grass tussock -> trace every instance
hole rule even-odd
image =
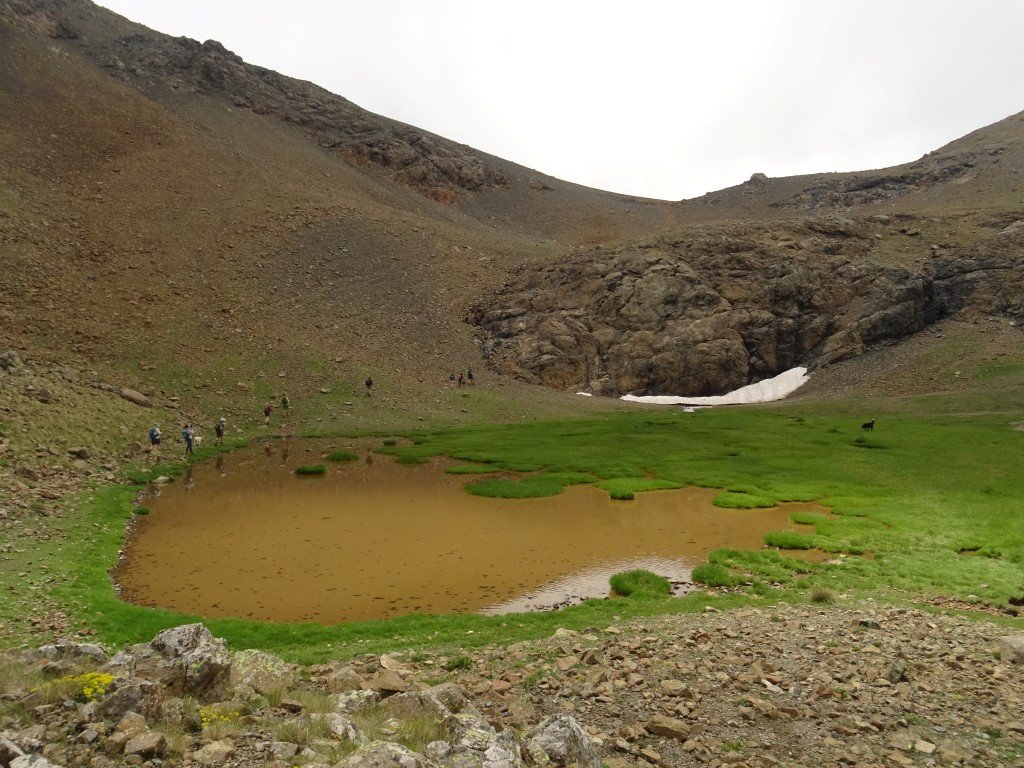
[[[715,587],[727,587],[734,586],[740,583],[739,579],[731,574],[724,566],[718,563],[707,563],[695,567],[691,574],[693,582]]]
[[[295,474],[299,476],[309,476],[322,475],[326,473],[326,466],[322,465],[304,465],[295,469]]]
[[[820,586],[816,586],[810,591],[809,598],[812,603],[821,604],[828,604],[836,602],[836,595],[828,588]]]
[[[311,746],[316,741],[329,738],[331,734],[330,727],[324,718],[296,717],[281,722],[273,729],[276,740],[297,744],[301,747]]]
[[[720,494],[716,495],[712,501],[713,505],[717,507],[733,509],[743,509],[766,508],[775,506],[777,503],[776,499],[761,495],[751,493],[730,491],[727,491]]]
[[[667,596],[671,591],[671,584],[668,579],[645,569],[636,569],[626,572],[615,574],[610,578],[610,586],[616,594],[624,597],[639,596]]]
[[[782,549],[811,549],[815,547],[813,538],[809,535],[790,531],[772,531],[765,533],[763,538],[766,546]]]

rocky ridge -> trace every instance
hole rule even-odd
[[[934,242],[922,258],[894,260],[886,253],[887,239],[920,238],[920,229],[886,214],[862,218],[826,217],[780,224],[706,226],[612,250],[595,250],[522,273],[499,292],[477,305],[469,317],[480,329],[485,357],[503,373],[564,390],[582,389],[601,395],[641,394],[716,395],[799,366],[818,367],[858,355],[874,345],[898,341],[945,317],[972,312],[998,316],[1015,323],[1024,318],[1024,258],[1024,231],[1019,222],[999,225],[990,237],[971,247],[954,247]]]
[[[450,655],[369,655],[301,668],[259,651],[230,651],[201,624],[178,627],[109,657],[99,646],[65,641],[4,658],[0,758],[3,767],[128,765],[274,765],[400,766],[407,768],[508,768],[531,766],[737,766],[987,766],[1014,766],[1024,757],[1023,687],[1024,637],[987,623],[870,604],[825,610],[784,605],[644,619],[578,632],[560,629],[547,639]]]

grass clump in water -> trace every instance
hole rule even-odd
[[[736,509],[743,509],[766,508],[775,506],[778,502],[774,499],[761,495],[739,491],[726,491],[714,497],[712,504],[718,507]]]
[[[615,500],[633,500],[636,493],[649,491],[674,489],[681,487],[682,483],[654,478],[644,478],[622,477],[604,480],[598,483],[598,487],[608,492],[610,497]]]
[[[763,539],[768,546],[783,549],[812,549],[815,545],[812,537],[805,534],[789,531],[771,531],[765,533]]]
[[[469,484],[464,489],[473,495],[502,498],[532,498],[559,495],[568,485],[593,483],[597,478],[587,473],[573,472],[562,472],[558,473],[544,473],[516,480],[500,479],[485,480]]]
[[[306,476],[323,475],[326,471],[326,467],[323,465],[304,465],[306,466],[301,466],[295,469],[295,474],[301,476]]]
[[[671,584],[668,579],[645,569],[635,569],[630,571],[615,574],[609,579],[612,590],[617,594],[624,597],[639,596],[664,596],[669,594],[671,590]]]
[[[326,460],[334,462],[343,462],[354,461],[359,458],[358,454],[347,450],[336,450],[326,455]]]
[[[740,583],[740,579],[734,576],[723,566],[717,563],[705,563],[694,568],[691,575],[692,580],[696,583],[700,583],[709,586],[716,586],[723,587],[734,586]]]
[[[445,473],[450,474],[486,474],[498,472],[500,468],[484,464],[461,464],[452,466],[445,468]]]

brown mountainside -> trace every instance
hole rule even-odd
[[[0,0],[0,291],[0,340],[33,355],[99,368],[139,387],[180,389],[181,377],[208,382],[210,404],[231,397],[258,401],[281,388],[279,369],[293,391],[314,390],[326,381],[358,381],[369,371],[393,381],[396,407],[419,400],[454,369],[490,361],[497,370],[528,381],[613,394],[628,391],[718,392],[800,363],[825,364],[913,333],[937,319],[963,312],[1021,316],[1024,114],[975,132],[913,163],[877,171],[770,179],[756,174],[745,184],[681,203],[639,199],[572,185],[361,109],[324,89],[246,63],[217,43],[170,38],[82,0]],[[255,369],[263,381],[232,389]]]

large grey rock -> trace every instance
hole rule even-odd
[[[18,353],[12,349],[7,349],[0,353],[0,372],[14,374],[22,372],[25,367]]]
[[[25,755],[23,751],[17,744],[5,737],[0,737],[0,766],[9,766],[12,761],[16,758]]]
[[[292,667],[275,655],[252,649],[239,651],[231,655],[229,681],[232,688],[242,685],[251,688],[257,693],[264,694],[271,691],[289,688],[295,682],[295,675]]]
[[[498,734],[492,726],[481,717],[467,713],[458,713],[450,716],[444,720],[443,724],[456,751],[466,750],[480,752],[485,752],[495,743]]]
[[[332,697],[334,704],[334,711],[340,714],[353,714],[367,709],[373,706],[379,702],[381,697],[378,692],[370,690],[361,690],[357,691],[349,691],[336,694]]]
[[[358,745],[369,743],[370,739],[353,721],[343,715],[336,713],[329,713],[325,714],[314,714],[311,719],[325,721],[330,731],[331,737],[335,739],[349,741]]]
[[[124,756],[137,755],[145,759],[162,756],[167,744],[166,736],[160,732],[146,731],[128,740],[124,748]]]
[[[1001,658],[1004,662],[1016,664],[1024,664],[1024,634],[1015,634],[996,639],[996,648],[1000,652]]]
[[[135,712],[152,719],[160,715],[164,691],[159,683],[141,679],[127,679],[117,678],[111,685],[96,707],[96,714],[103,719],[120,720],[126,713]]]
[[[496,740],[484,753],[483,768],[525,768],[523,747],[512,731],[503,731]]]
[[[367,745],[362,746],[354,753],[338,764],[339,768],[436,768],[436,764],[424,756],[396,743],[375,741]]]
[[[137,405],[148,408],[153,406],[151,399],[142,393],[130,388],[124,388],[120,390],[120,396],[124,399]]]
[[[545,757],[552,765],[560,768],[577,764],[581,768],[602,768],[594,744],[578,722],[570,715],[555,715],[546,719],[529,732],[525,741],[526,749],[534,763],[542,765]]]
[[[384,700],[380,707],[391,716],[400,719],[407,719],[425,717],[433,718],[439,721],[443,720],[454,713],[442,703],[436,693],[429,691],[422,692],[409,692],[396,694]]]
[[[234,754],[235,750],[233,741],[228,738],[209,743],[192,754],[192,761],[197,762],[203,765],[218,765],[223,763]]]
[[[48,760],[42,756],[37,754],[23,755],[15,758],[10,764],[10,768],[61,768],[61,766]]]
[[[40,647],[38,652],[46,658],[53,660],[88,660],[100,665],[105,664],[108,660],[106,652],[99,645],[88,643],[78,643],[68,639],[61,639],[53,644]]]
[[[173,627],[160,633],[150,642],[150,647],[170,662],[171,668],[180,672],[182,691],[211,700],[223,698],[228,687],[230,672],[230,657],[223,639],[215,638],[202,623]]]

